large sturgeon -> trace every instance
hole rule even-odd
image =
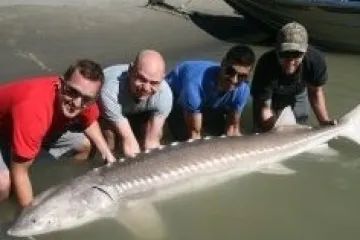
[[[234,137],[221,137],[176,144],[148,153],[139,154],[136,158],[119,162],[93,170],[84,175],[74,179],[67,183],[53,187],[36,197],[30,206],[24,209],[7,233],[13,236],[31,236],[75,227],[101,218],[112,217],[117,219],[133,232],[139,235],[159,238],[163,232],[161,219],[153,205],[154,202],[176,196],[181,193],[208,187],[251,172],[257,171],[272,164],[276,164],[290,157],[313,148],[324,143],[337,136],[344,136],[360,144],[360,105],[338,121],[337,125],[314,129],[289,123],[284,111],[277,123],[277,127],[268,133],[257,135]],[[292,119],[294,124],[293,115],[291,111]]]

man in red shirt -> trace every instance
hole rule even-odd
[[[22,207],[29,205],[33,198],[32,186],[29,177],[29,168],[42,148],[48,150],[54,157],[58,157],[64,153],[71,151],[79,152],[89,145],[89,139],[93,142],[106,162],[116,161],[104,139],[97,121],[99,110],[96,102],[104,77],[101,66],[91,60],[80,60],[66,70],[64,77],[54,76],[47,76],[35,77],[0,85],[0,202],[8,197],[11,184],[19,202]],[[68,129],[76,125],[81,127],[82,133],[69,131]]]

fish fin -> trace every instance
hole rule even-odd
[[[297,125],[295,116],[290,106],[286,106],[288,107],[284,108],[278,117],[275,123],[274,128],[275,129],[284,126],[290,126]]]
[[[326,143],[319,145],[305,152],[308,153],[317,155],[330,156],[328,157],[334,156],[338,156],[339,154],[340,153],[336,150],[332,148]]]
[[[282,164],[276,163],[275,164],[271,164],[264,167],[258,170],[258,172],[265,174],[278,175],[288,175],[295,174],[296,172],[296,171],[289,168],[288,168]]]
[[[360,127],[359,129],[360,123],[360,104],[358,104],[355,108],[339,120],[338,124],[341,125],[346,126],[343,131],[340,135],[353,141],[359,144],[360,144]]]
[[[125,206],[123,206],[119,209],[119,213],[116,219],[127,228],[131,232],[138,237],[145,239],[164,239],[166,234],[165,228],[161,217],[158,212],[153,205],[147,202],[143,201],[138,201],[134,202],[131,202]]]

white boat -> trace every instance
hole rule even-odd
[[[296,21],[304,25],[308,30],[311,40],[317,44],[333,49],[337,49],[349,51],[360,52],[360,0],[223,0],[240,13],[259,20],[274,29],[278,29],[284,24],[291,21]]]

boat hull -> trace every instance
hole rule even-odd
[[[360,2],[352,2],[330,3],[330,1],[324,1],[270,0],[224,0],[232,7],[243,14],[248,15],[264,23],[274,29],[278,29],[287,22],[296,21],[304,25],[307,29],[309,33],[311,41],[327,48],[351,51],[360,52]]]

